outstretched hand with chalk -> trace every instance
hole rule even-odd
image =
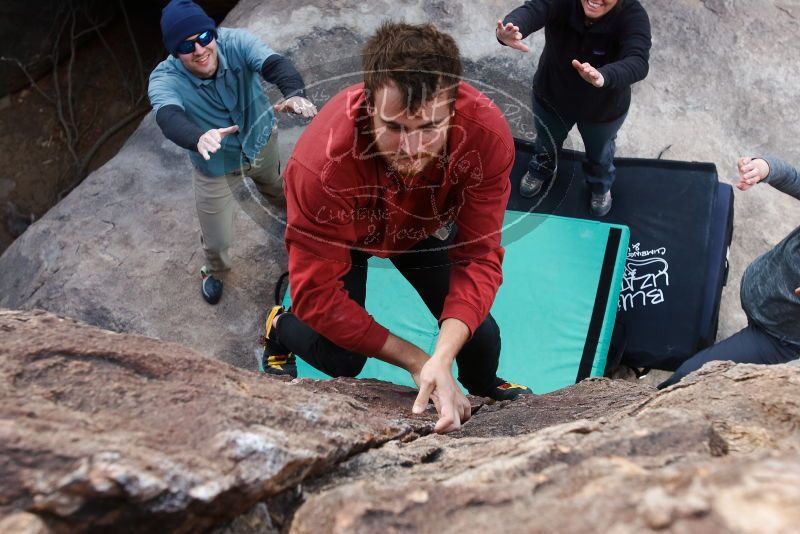
[[[235,133],[239,128],[237,124],[229,127],[207,130],[199,139],[197,145],[197,150],[206,161],[210,160],[212,154],[219,150],[221,146],[222,139],[228,135]]]

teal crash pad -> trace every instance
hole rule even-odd
[[[537,393],[544,393],[573,384],[584,378],[603,375],[615,320],[629,237],[628,227],[585,220],[513,211],[507,211],[504,222],[503,241],[506,252],[503,266],[504,280],[491,311],[501,330],[502,348],[498,376],[513,382],[527,385]],[[372,257],[368,263],[366,310],[392,332],[432,354],[438,333],[438,324],[413,288],[393,266],[389,260]],[[408,372],[371,357],[358,378],[374,378],[414,387]],[[311,378],[330,378],[299,359],[297,376]],[[291,304],[288,290],[283,302],[287,308]]]

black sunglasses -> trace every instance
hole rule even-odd
[[[176,52],[180,54],[189,54],[195,51],[195,43],[199,44],[201,47],[205,47],[213,41],[215,37],[215,32],[207,30],[201,33],[194,39],[188,39],[181,42],[176,48]]]

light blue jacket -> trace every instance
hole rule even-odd
[[[260,73],[265,60],[275,52],[254,35],[241,29],[217,28],[218,69],[215,78],[201,79],[190,73],[177,58],[170,56],[159,64],[150,75],[148,93],[154,112],[167,105],[176,105],[183,109],[191,120],[204,131],[235,125],[239,126],[238,132],[223,139],[222,148],[212,155],[210,160],[206,161],[196,152],[190,152],[191,162],[203,173],[209,176],[219,176],[236,169],[247,159],[253,162],[261,149],[266,145],[276,121],[272,107],[263,89]]]

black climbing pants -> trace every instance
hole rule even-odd
[[[669,379],[659,384],[658,388],[662,389],[676,383],[688,374],[699,369],[708,362],[717,360],[732,361],[736,363],[773,364],[785,363],[800,357],[800,349],[788,343],[782,341],[772,336],[751,322],[747,327],[728,338],[699,352],[684,362]]]
[[[332,377],[346,376],[353,377],[357,376],[366,362],[367,356],[349,351],[338,346],[301,321],[292,312],[280,315],[275,332],[275,341],[320,371]],[[418,293],[435,318],[440,318],[449,287],[451,261],[448,256],[446,243],[434,237],[430,237],[409,250],[390,258],[393,264]],[[456,357],[459,382],[473,395],[487,395],[495,385],[501,345],[499,328],[492,316],[488,315]],[[342,277],[345,289],[351,298],[363,307],[366,299],[367,263],[370,255],[353,249],[351,269]],[[406,309],[397,309],[398,314],[407,313]]]

